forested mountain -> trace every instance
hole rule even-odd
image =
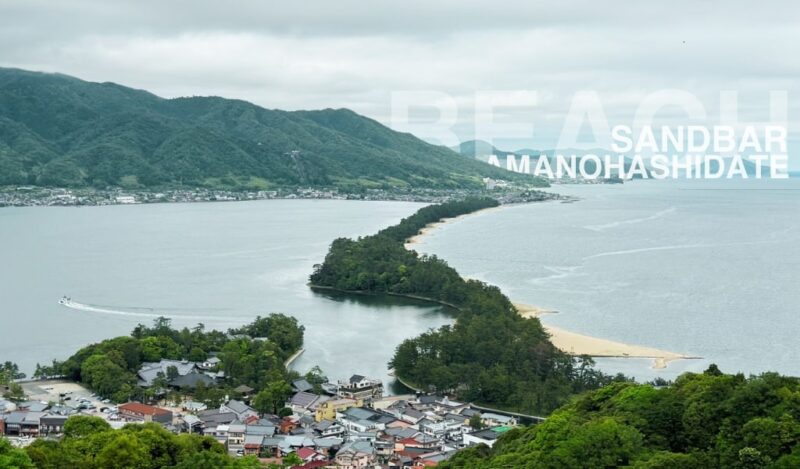
[[[0,68],[0,185],[26,185],[85,187],[156,187],[195,186],[256,189],[280,186],[334,186],[345,189],[376,187],[479,187],[483,176],[542,183],[530,176],[516,175],[461,156],[447,148],[431,145],[409,134],[396,132],[376,122],[346,109],[291,112],[265,109],[245,101],[210,97],[164,99],[147,92],[109,83],[91,83],[67,76]]]
[[[508,431],[490,449],[483,445],[464,450],[439,466],[446,469],[523,468],[585,468],[614,467],[694,469],[717,468],[800,468],[800,380],[771,373],[748,377],[724,374],[713,364],[703,374],[685,373],[670,386],[656,387],[648,384],[616,383],[581,396],[555,412],[543,424]]]

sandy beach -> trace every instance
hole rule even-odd
[[[438,222],[431,223],[422,228],[418,234],[407,239],[405,245],[406,249],[413,249],[413,245],[418,244],[422,238],[439,227],[445,224],[454,222],[464,218],[474,216],[478,214],[501,209],[504,206],[502,206],[485,208],[468,214],[460,215],[456,217],[446,218]]]
[[[561,350],[573,355],[589,355],[595,357],[654,358],[653,368],[660,369],[666,367],[667,363],[674,360],[694,358],[685,355],[653,348],[628,344],[589,336],[572,332],[553,326],[542,323],[543,327],[550,334],[552,343]],[[557,311],[521,303],[513,303],[520,315],[527,318],[540,318],[545,315],[559,313]]]
[[[564,352],[573,355],[588,355],[594,357],[636,358],[654,359],[652,367],[656,369],[665,369],[669,362],[680,359],[687,359],[700,358],[691,356],[644,346],[628,344],[571,332],[563,329],[548,325],[543,322],[543,326],[550,336],[552,344]],[[482,210],[472,213],[430,224],[421,230],[419,234],[408,239],[405,245],[406,249],[413,249],[415,244],[419,243],[422,238],[437,228],[447,223],[451,223],[465,217],[490,210],[496,210],[502,208],[501,206]],[[557,314],[558,311],[522,303],[513,303],[520,315],[527,318],[538,318],[550,314]]]

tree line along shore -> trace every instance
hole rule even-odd
[[[545,423],[514,429],[501,436],[492,446],[478,445],[460,451],[440,465],[443,469],[528,467],[533,468],[571,467],[704,468],[791,468],[800,466],[800,379],[767,372],[757,376],[724,374],[713,364],[704,373],[683,373],[674,383],[661,380],[640,385],[623,376],[609,376],[595,369],[589,356],[571,356],[558,346],[559,334],[542,326],[537,316],[551,311],[512,303],[496,287],[461,277],[441,259],[408,249],[436,223],[499,206],[490,199],[474,199],[426,207],[394,226],[358,240],[335,239],[323,264],[317,266],[310,279],[311,284],[345,291],[398,294],[427,299],[454,307],[456,323],[402,342],[390,363],[398,377],[427,391],[446,392],[463,399],[531,413],[553,411]],[[638,348],[636,353],[656,359],[662,364],[671,359],[688,357],[652,349]],[[631,346],[600,341],[590,347],[615,347],[625,357]]]
[[[475,280],[465,280],[444,261],[435,256],[421,255],[405,248],[405,243],[431,223],[499,206],[496,200],[489,198],[470,198],[463,200],[425,207],[400,222],[373,235],[354,240],[341,238],[334,241],[323,263],[317,266],[309,281],[313,285],[347,291],[396,294],[430,299],[453,307],[456,323],[405,341],[400,345],[390,363],[398,377],[426,391],[449,394],[460,399],[536,415],[546,414],[564,403],[570,395],[626,378],[606,375],[594,368],[590,356],[573,357],[555,347],[538,319],[522,317],[508,298],[497,288]]]

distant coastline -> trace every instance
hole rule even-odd
[[[668,351],[650,347],[630,344],[589,336],[565,330],[554,326],[548,325],[543,322],[542,325],[550,336],[551,343],[564,352],[574,356],[587,355],[594,357],[615,358],[640,358],[653,359],[652,369],[665,369],[669,362],[682,359],[699,359],[700,357]],[[489,208],[452,218],[444,219],[426,226],[416,235],[408,239],[404,246],[411,251],[417,245],[421,243],[424,238],[436,229],[447,224],[472,216],[489,211],[502,209],[504,205],[497,207]],[[528,318],[540,318],[544,315],[558,313],[556,311],[522,303],[515,302],[514,305],[521,316]]]
[[[440,189],[418,188],[372,189],[357,193],[342,191],[332,187],[290,187],[271,190],[233,190],[202,188],[202,187],[162,190],[127,190],[119,188],[104,190],[95,189],[55,188],[26,186],[24,187],[0,187],[0,207],[39,207],[43,206],[66,207],[179,203],[229,202],[264,200],[341,200],[414,202],[435,204],[468,197],[490,196],[504,204],[523,203],[542,200],[543,197],[554,197],[550,194],[526,188],[509,188],[489,190],[477,189]]]

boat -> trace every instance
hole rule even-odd
[[[71,302],[71,298],[67,297],[68,296],[63,296],[59,301],[58,303],[61,305],[67,305]]]

